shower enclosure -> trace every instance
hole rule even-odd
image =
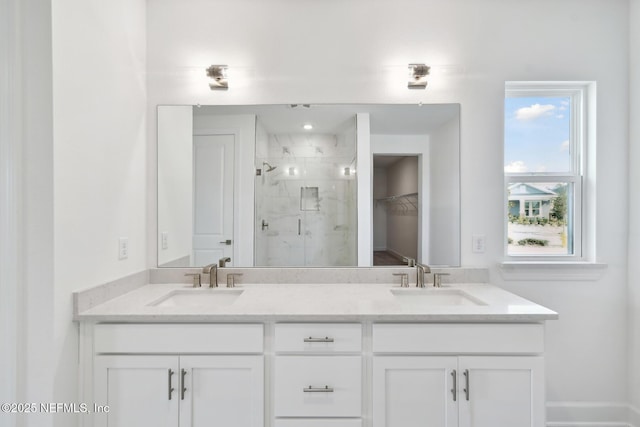
[[[356,171],[355,167],[356,147],[355,116],[331,130],[325,128],[297,133],[280,133],[273,124],[262,122],[258,116],[256,132],[255,233],[255,266],[353,266],[357,264],[357,246]]]

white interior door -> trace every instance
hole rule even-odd
[[[457,369],[457,357],[421,356],[380,356],[373,359],[373,427],[457,427],[458,422],[457,396],[452,373]],[[507,424],[497,424],[492,427],[507,426]]]
[[[235,135],[231,134],[207,135],[194,136],[193,162],[194,166],[194,219],[193,242],[193,258],[196,266],[202,266],[213,263],[217,263],[220,258],[232,256],[234,240],[233,231],[234,152],[235,146]]]
[[[178,422],[179,399],[178,356],[116,356],[96,356],[95,381],[95,403],[99,405],[109,405],[109,413],[94,413],[96,427],[138,427],[143,426],[176,427]]]
[[[180,427],[208,427],[212,426],[255,427],[264,427],[264,400],[263,395],[264,385],[263,381],[264,364],[262,356],[180,356],[180,369],[185,371],[184,392],[184,397],[180,402]]]

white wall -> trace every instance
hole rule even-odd
[[[54,144],[53,159],[54,171],[55,299],[54,344],[47,353],[54,363],[55,402],[76,402],[78,327],[72,321],[72,291],[102,283],[146,269],[146,119],[145,0],[61,0],[53,2],[53,42]],[[118,260],[118,237],[129,237],[129,255],[127,260]],[[55,425],[70,426],[78,420],[78,416],[60,414],[55,417]],[[35,263],[31,268],[40,268]]]
[[[429,228],[430,236],[429,240],[430,246],[430,263],[434,265],[451,265],[452,261],[459,259],[459,245],[455,243],[460,241],[460,234],[459,221],[460,213],[458,208],[460,200],[460,183],[457,175],[450,172],[459,169],[459,160],[460,118],[455,118],[445,123],[439,128],[430,134],[430,156],[429,173],[431,178],[429,191],[430,205],[430,223]]]
[[[629,356],[630,402],[634,406],[633,410],[636,426],[640,426],[640,266],[640,223],[637,216],[640,211],[640,171],[638,167],[640,160],[640,111],[640,64],[640,0],[631,0],[630,27],[631,33],[629,50],[631,63],[630,70],[630,116],[629,195],[629,232],[628,236],[629,246],[628,260],[629,318]]]
[[[187,267],[191,265],[190,260],[193,247],[193,116],[192,106],[158,106],[158,126],[159,130],[158,147],[158,246],[157,244],[158,265],[168,264],[175,267],[180,266]],[[163,248],[161,243],[162,233],[167,233],[167,247]],[[153,247],[149,247],[149,251],[153,251]]]
[[[628,2],[604,0],[475,1],[399,0],[392,4],[357,0],[347,2],[222,0],[209,2],[193,0],[151,0],[148,4],[149,111],[161,103],[244,104],[248,103],[337,102],[425,103],[448,102],[461,103],[462,231],[462,265],[491,267],[491,281],[560,312],[560,320],[547,323],[547,398],[570,408],[573,402],[585,402],[586,407],[597,402],[626,402],[626,381],[627,210],[628,98]],[[593,281],[503,281],[495,265],[503,256],[502,150],[504,81],[591,80],[598,82],[597,239],[598,259],[609,264],[603,278]],[[406,90],[406,64],[423,60],[434,67],[427,91]],[[213,62],[230,64],[230,89],[226,92],[210,92],[202,71]],[[471,253],[471,234],[487,235],[486,253]],[[149,132],[149,150],[152,154],[156,133]],[[449,73],[438,73],[445,65]],[[152,216],[154,203],[147,205]]]
[[[1,354],[0,394],[3,402],[39,402],[53,401],[53,362],[48,353],[53,343],[53,209],[52,120],[51,57],[51,4],[45,0],[1,0],[0,5],[0,61],[2,65],[0,73],[0,200],[0,300],[0,338]],[[0,421],[1,426],[53,426],[51,417],[42,414],[26,415],[1,414]]]

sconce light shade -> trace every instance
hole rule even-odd
[[[212,65],[206,70],[207,76],[212,80],[208,83],[211,90],[228,90],[228,80],[227,75],[228,65]]]
[[[425,89],[427,85],[427,77],[430,71],[430,67],[424,64],[408,64],[409,72],[408,89]]]

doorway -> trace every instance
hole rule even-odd
[[[418,260],[419,212],[419,155],[373,155],[373,266],[394,265],[406,265],[408,259]]]

